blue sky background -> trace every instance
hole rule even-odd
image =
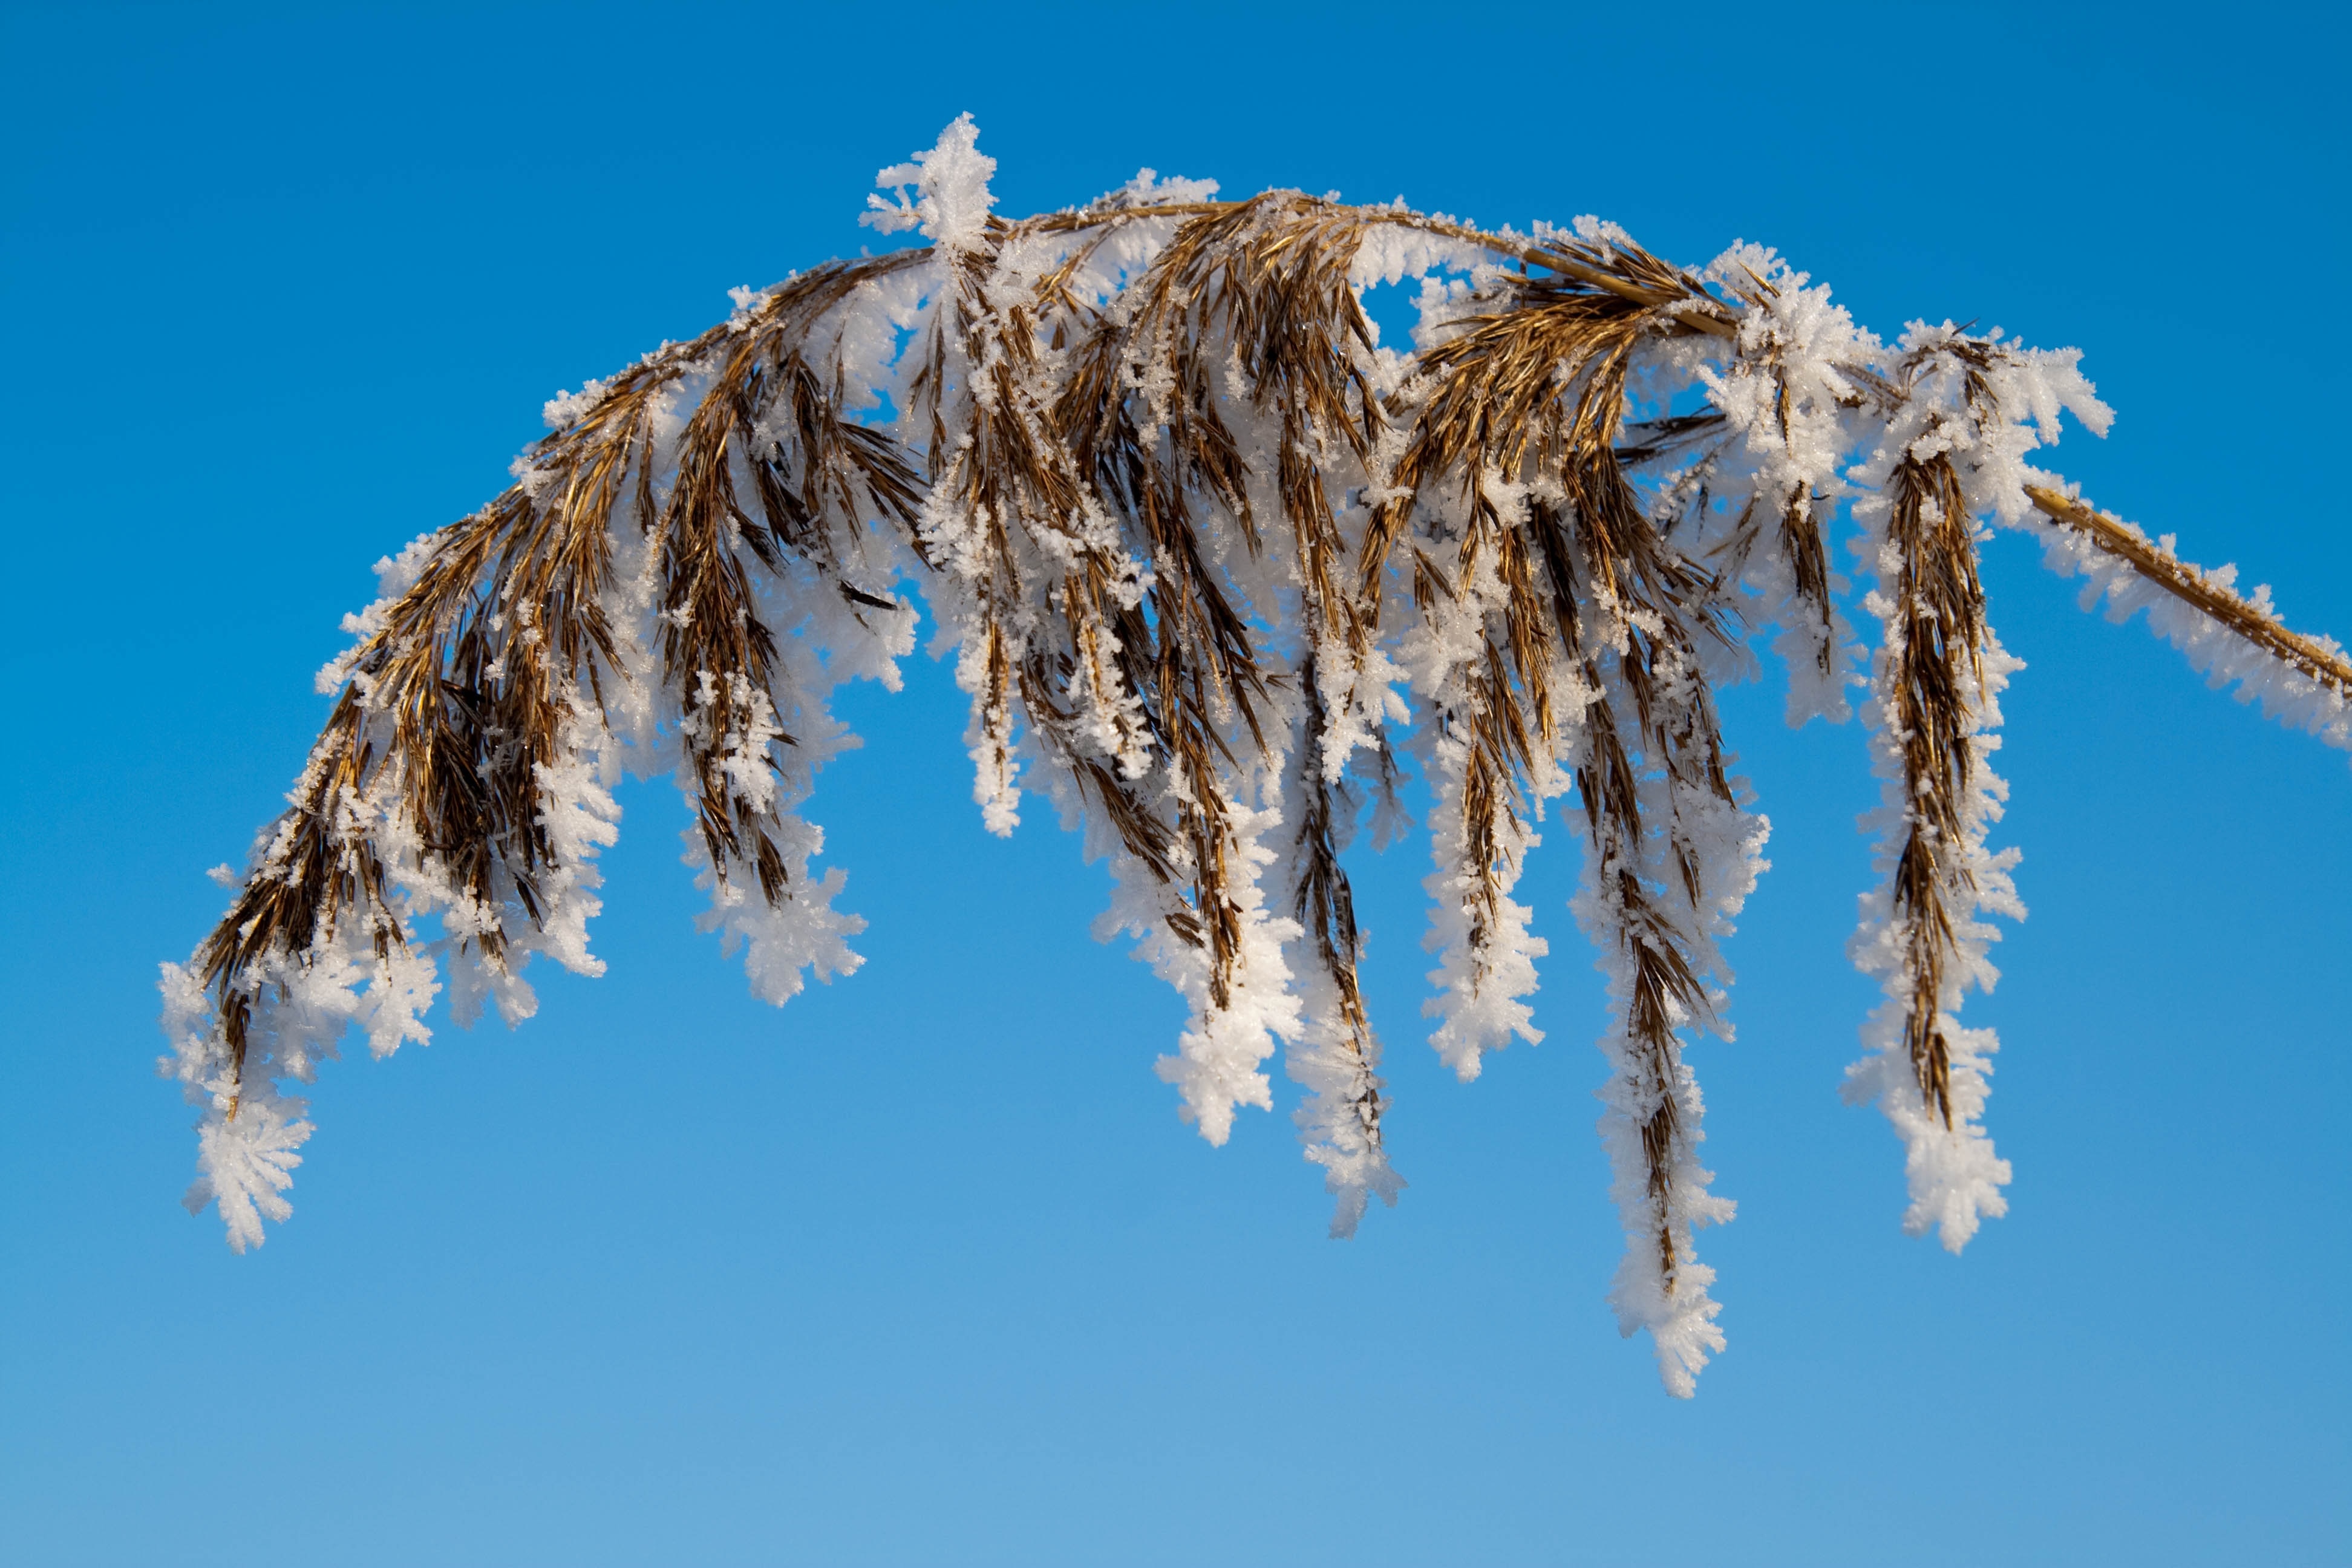
[[[856,248],[870,177],[971,109],[1009,212],[1076,203],[1139,168],[1413,202],[1495,224],[1596,212],[1690,263],[1742,237],[1779,246],[1881,331],[1946,315],[2075,346],[2120,418],[2105,443],[2074,432],[2052,460],[2104,504],[2272,584],[2295,624],[2352,636],[2339,369],[2347,209],[2343,31],[2317,8],[1709,6],[1016,11],[980,21],[917,7],[45,7],[0,9],[0,460],[5,463],[0,875],[0,1563],[2316,1563],[2352,1561],[2352,1176],[2347,1173],[2352,782],[2344,759],[2206,690],[2168,647],[2080,613],[2021,539],[1989,547],[1994,622],[2022,658],[2002,760],[2031,919],[2004,946],[1993,1131],[2017,1168],[2011,1207],[1959,1261],[1900,1234],[1900,1146],[1834,1091],[1872,993],[1842,957],[1868,859],[1853,818],[1875,798],[1855,729],[1786,731],[1772,689],[1732,693],[1727,719],[1776,832],[1737,945],[1738,1043],[1698,1049],[1714,1167],[1740,1217],[1704,1237],[1732,1347],[1680,1404],[1601,1302],[1619,1245],[1595,1135],[1600,986],[1565,911],[1576,847],[1556,828],[1524,884],[1555,947],[1537,1016],[1551,1037],[1458,1087],[1423,1047],[1420,849],[1360,868],[1406,1201],[1337,1246],[1286,1115],[1248,1114],[1222,1152],[1194,1138],[1150,1070],[1180,1012],[1142,967],[1086,936],[1105,882],[1042,817],[1005,845],[980,830],[947,672],[918,659],[906,694],[847,700],[870,743],[826,774],[814,807],[869,930],[863,973],[772,1012],[695,931],[668,786],[627,791],[593,982],[541,975],[541,1016],[325,1072],[292,1221],[245,1258],[181,1211],[193,1114],[153,1076],[156,961],[185,953],[222,903],[203,868],[242,855],[325,713],[310,683],[382,554],[493,495],[547,396],[720,317],[727,289]]]

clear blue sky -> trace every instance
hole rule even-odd
[[[1900,1146],[1834,1090],[1873,992],[1842,957],[1868,859],[1853,818],[1875,798],[1855,730],[1784,731],[1774,690],[1735,692],[1727,718],[1776,834],[1737,946],[1738,1043],[1700,1049],[1714,1169],[1740,1217],[1703,1238],[1732,1342],[1690,1404],[1669,1400],[1601,1302],[1619,1247],[1595,1135],[1599,984],[1564,910],[1576,853],[1557,831],[1525,883],[1555,948],[1537,1017],[1551,1037],[1458,1087],[1423,1047],[1418,849],[1360,868],[1406,1201],[1338,1246],[1286,1116],[1250,1113],[1222,1152],[1191,1135],[1150,1069],[1180,1013],[1142,968],[1086,935],[1105,884],[1042,816],[1008,846],[985,837],[968,800],[958,699],[939,666],[848,703],[869,745],[828,773],[814,807],[868,931],[864,973],[771,1012],[693,929],[667,785],[628,791],[594,982],[544,976],[541,1016],[326,1071],[291,1221],[245,1258],[181,1211],[193,1115],[152,1073],[155,963],[185,953],[221,905],[203,868],[241,856],[325,712],[310,686],[378,556],[494,494],[546,397],[723,315],[727,289],[851,250],[870,176],[971,110],[1009,211],[1079,202],[1139,168],[1413,202],[1496,224],[1597,212],[1692,263],[1741,237],[1780,246],[1881,331],[1948,316],[2075,346],[2119,420],[2105,444],[2074,433],[2053,459],[2103,503],[2276,587],[2291,620],[2352,637],[2338,342],[2346,283],[2345,34],[2319,8],[1588,6],[1020,11],[982,24],[919,8],[5,6],[0,28],[0,304],[7,328],[0,872],[0,1564],[16,1564],[2317,1563],[2352,1560],[2351,1022],[2352,770],[2211,692],[2145,632],[2084,616],[2017,538],[1989,550],[1994,622],[2029,665],[2006,700],[2025,923],[2004,944],[1993,1132],[2017,1169],[2011,1207],[1959,1261],[1900,1235]]]

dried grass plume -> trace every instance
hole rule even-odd
[[[1270,1057],[1300,1086],[1299,1134],[1349,1235],[1373,1198],[1394,1203],[1380,1040],[1365,1005],[1345,850],[1360,826],[1400,834],[1402,779],[1425,790],[1434,1049],[1465,1079],[1530,1024],[1539,940],[1514,889],[1549,802],[1584,843],[1575,915],[1610,977],[1601,1125],[1628,1245],[1611,1298],[1626,1333],[1646,1329],[1675,1394],[1724,1343],[1694,1232],[1731,1215],[1699,1161],[1704,1106],[1686,1055],[1699,1034],[1727,1035],[1724,941],[1761,869],[1767,823],[1728,763],[1714,697],[1769,641],[1789,671],[1790,718],[1862,716],[1883,786],[1877,874],[1853,953],[1885,989],[1848,1092],[1880,1106],[1906,1142],[1910,1226],[1959,1249],[2010,1177],[1982,1125],[1993,1037],[1958,1022],[1964,993],[1990,983],[1988,915],[2022,913],[1993,832],[2006,789],[1990,766],[2011,659],[1990,626],[1977,555],[1988,524],[2038,534],[2054,563],[2328,743],[2352,748],[2352,667],[2336,643],[2288,631],[2268,603],[2097,510],[2029,460],[2070,417],[2100,433],[2109,418],[2070,351],[2044,352],[1942,324],[1882,342],[1769,250],[1741,244],[1700,269],[1661,260],[1605,222],[1486,231],[1444,216],[1280,191],[1228,202],[1210,184],[1143,176],[1086,206],[1017,220],[997,214],[970,118],[882,180],[866,221],[924,242],[740,292],[730,320],[556,401],[507,492],[380,565],[383,588],[320,683],[337,701],[280,817],[257,839],[226,914],[185,965],[165,964],[167,1068],[201,1110],[194,1209],[215,1201],[240,1251],[277,1218],[310,1123],[292,1093],[354,1028],[380,1056],[412,1039],[445,984],[457,1018],[529,1016],[533,958],[597,973],[586,940],[623,774],[671,774],[688,800],[706,917],[771,1001],[857,964],[805,803],[845,733],[827,702],[844,679],[895,680],[922,601],[954,652],[982,820],[1007,834],[1038,790],[1111,862],[1116,927],[1188,1002],[1189,1024],[1158,1068],[1202,1136],[1223,1142],[1241,1108],[1271,1108]],[[1412,342],[1381,342],[1365,290],[1418,287]],[[1855,601],[1831,565],[1842,535],[1869,586]]]

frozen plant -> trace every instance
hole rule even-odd
[[[687,796],[708,920],[772,1002],[858,964],[807,804],[818,768],[850,740],[827,704],[843,679],[897,681],[923,595],[968,695],[975,799],[991,831],[1011,833],[1033,788],[1110,861],[1117,891],[1105,921],[1186,998],[1191,1019],[1158,1069],[1203,1137],[1222,1144],[1240,1107],[1271,1107],[1270,1056],[1304,1090],[1296,1122],[1335,1201],[1334,1235],[1399,1194],[1343,851],[1364,817],[1391,837],[1408,767],[1428,789],[1433,1047],[1463,1079],[1530,1026],[1540,941],[1514,889],[1547,800],[1584,837],[1576,914],[1609,982],[1601,1126],[1628,1244],[1611,1298],[1626,1332],[1646,1328],[1676,1394],[1724,1343],[1693,1232],[1731,1215],[1699,1160],[1703,1103],[1685,1054],[1697,1034],[1727,1036],[1725,941],[1762,867],[1767,824],[1727,764],[1713,696],[1768,637],[1791,670],[1790,719],[1862,713],[1884,788],[1877,871],[1853,955],[1885,988],[1848,1092],[1878,1104],[1906,1142],[1910,1228],[1957,1250],[2002,1204],[2009,1172],[1982,1127],[1993,1037],[1957,1021],[1965,992],[1990,984],[1989,915],[2022,913],[1993,830],[2006,790],[1990,766],[2011,659],[1988,625],[1976,561],[1987,524],[2038,534],[2053,561],[2288,721],[2352,748],[2352,668],[2335,642],[2288,632],[2268,605],[2094,509],[2028,459],[2073,418],[2107,426],[2077,355],[1921,322],[1885,342],[1769,250],[1739,244],[1701,270],[1669,265],[1602,222],[1486,232],[1440,216],[1275,191],[1242,202],[1150,173],[1082,208],[1006,220],[968,117],[882,181],[866,221],[928,241],[741,291],[727,321],[555,401],[504,495],[382,563],[383,590],[319,685],[340,696],[282,816],[257,839],[231,907],[186,966],[164,965],[166,1068],[202,1110],[193,1209],[216,1202],[237,1249],[259,1243],[311,1130],[297,1084],[356,1026],[378,1056],[428,1035],[422,1018],[445,983],[457,1016],[529,1016],[532,957],[597,973],[586,940],[622,774],[670,773]],[[1846,518],[1877,633],[1865,647],[1842,611],[1829,546]],[[1412,344],[1384,346],[1362,303],[1369,287],[1419,284]]]

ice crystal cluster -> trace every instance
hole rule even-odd
[[[1515,891],[1539,819],[1583,838],[1575,916],[1608,978],[1601,1125],[1628,1244],[1611,1297],[1625,1332],[1646,1329],[1675,1394],[1724,1344],[1694,1232],[1732,1214],[1701,1163],[1702,1098],[1685,1055],[1696,1034],[1728,1035],[1723,943],[1763,867],[1768,824],[1726,762],[1713,693],[1778,654],[1792,721],[1859,712],[1883,785],[1877,874],[1852,952],[1885,989],[1848,1090],[1880,1106],[1906,1144],[1910,1227],[1957,1249],[2002,1205],[2009,1171],[1982,1127],[1993,1037],[1956,1021],[1965,992],[1991,983],[1987,916],[2021,914],[1998,825],[1998,697],[2015,665],[1986,623],[1975,553],[1988,524],[2042,534],[2057,563],[2327,741],[2352,744],[2342,653],[2084,503],[2031,461],[2065,418],[2107,425],[2076,356],[1925,322],[1882,341],[1772,251],[1742,243],[1696,270],[1664,263],[1606,222],[1486,232],[1440,216],[1276,191],[1241,202],[1152,172],[1084,207],[1014,221],[996,213],[970,119],[881,179],[866,222],[922,241],[742,291],[727,322],[554,401],[503,496],[379,564],[382,589],[318,684],[339,699],[280,817],[257,839],[229,911],[187,965],[164,965],[166,1068],[202,1111],[193,1208],[215,1202],[240,1251],[279,1218],[309,1123],[298,1085],[356,1028],[378,1057],[416,1040],[444,984],[456,1018],[530,1016],[533,958],[597,974],[587,940],[623,775],[671,774],[696,816],[688,841],[714,929],[771,1002],[859,963],[808,806],[818,772],[850,739],[827,705],[843,680],[897,682],[924,602],[968,696],[975,800],[990,831],[1013,832],[1034,792],[1111,865],[1117,891],[1103,921],[1186,999],[1190,1022],[1158,1067],[1185,1120],[1222,1144],[1241,1108],[1272,1108],[1271,1058],[1300,1087],[1299,1137],[1335,1200],[1335,1235],[1399,1193],[1342,851],[1361,825],[1395,837],[1402,775],[1427,790],[1433,1048],[1465,1080],[1530,1025],[1542,942]],[[1362,302],[1376,284],[1419,290],[1411,344],[1383,343]],[[1832,545],[1843,537],[1868,586],[1849,626]]]

